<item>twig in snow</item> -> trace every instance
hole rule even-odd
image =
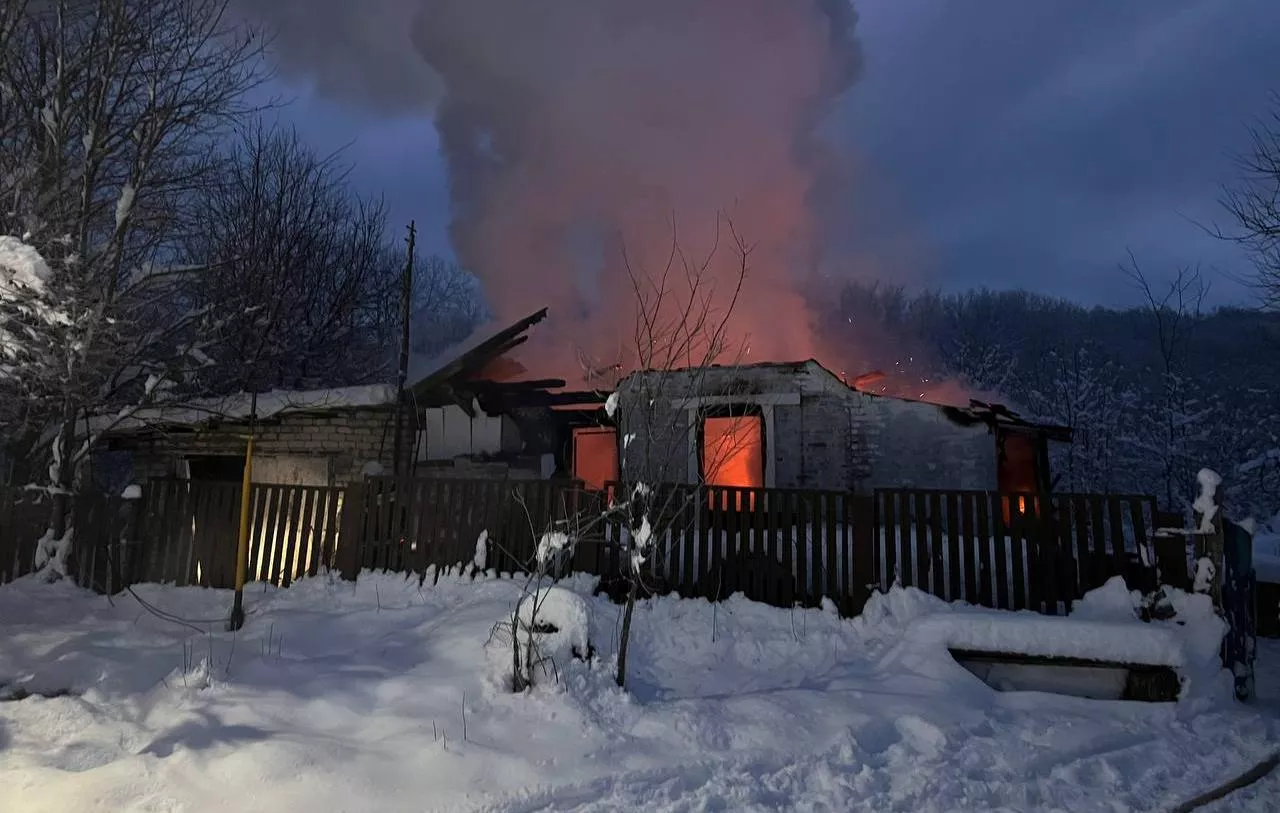
[[[231,644],[227,660],[224,671],[224,677],[228,678],[235,652],[237,637],[236,631],[232,629]]]
[[[462,711],[462,723],[463,739],[465,743],[468,739],[465,697],[465,691],[463,691],[462,696],[461,713]]]

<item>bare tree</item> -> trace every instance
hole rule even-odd
[[[1053,469],[1061,479],[1059,487],[1068,491],[1110,493],[1120,488],[1123,474],[1120,462],[1122,439],[1131,435],[1130,423],[1139,410],[1139,393],[1123,379],[1118,365],[1101,357],[1095,348],[1085,343],[1051,352],[1036,369],[1038,379],[1024,391],[1028,409],[1038,417],[1073,429],[1073,443],[1057,445],[1050,451],[1054,456]]]
[[[201,372],[202,389],[214,392],[264,386],[301,389],[385,379],[388,340],[382,320],[393,313],[398,276],[395,259],[384,246],[385,218],[383,203],[355,196],[346,183],[350,167],[340,162],[338,154],[320,156],[300,141],[293,130],[273,130],[257,121],[241,130],[218,178],[195,197],[194,214],[201,225],[182,240],[182,261],[209,270],[191,279],[191,304],[215,316],[218,329],[210,355],[216,361]]]
[[[0,201],[0,233],[20,234],[46,258],[53,272],[48,289],[69,318],[47,334],[52,351],[47,365],[30,367],[25,374],[40,397],[28,418],[26,445],[44,448],[50,461],[48,484],[54,492],[53,537],[64,536],[67,500],[90,439],[78,435],[77,426],[86,412],[138,400],[165,390],[158,382],[181,378],[211,321],[210,314],[192,306],[185,295],[185,279],[200,270],[175,267],[175,237],[189,228],[194,194],[217,170],[214,145],[227,128],[253,111],[247,95],[263,82],[261,35],[228,19],[225,0],[0,0]]]
[[[1235,158],[1240,177],[1236,184],[1224,188],[1221,202],[1236,223],[1236,230],[1213,229],[1214,234],[1242,245],[1251,255],[1256,269],[1251,281],[1265,307],[1273,309],[1280,306],[1280,92],[1272,97],[1272,110],[1249,129],[1250,147]]]
[[[626,590],[618,653],[617,684],[625,687],[631,627],[637,598],[651,590],[646,581],[662,571],[669,538],[698,514],[691,510],[705,497],[706,480],[739,451],[747,439],[728,436],[714,448],[703,448],[702,466],[690,483],[689,450],[697,438],[700,397],[714,388],[717,395],[728,396],[733,386],[714,365],[734,365],[744,356],[745,341],[733,333],[730,323],[748,275],[752,247],[736,230],[732,221],[721,215],[715,241],[704,257],[691,258],[680,245],[674,226],[671,250],[663,267],[656,272],[637,266],[623,250],[635,308],[631,341],[635,372],[619,383],[614,401],[614,416],[626,432],[621,444],[620,465],[627,492],[617,495],[613,510],[625,519],[626,534],[614,543],[623,547],[621,559]],[[713,265],[720,256],[721,229],[727,233],[735,259],[731,270],[713,273]]]
[[[1145,274],[1131,253],[1128,262],[1120,268],[1142,293],[1146,302],[1146,311],[1159,354],[1158,385],[1153,394],[1153,401],[1139,416],[1138,424],[1129,440],[1137,454],[1136,463],[1155,467],[1155,480],[1163,489],[1166,505],[1174,506],[1181,495],[1189,493],[1196,464],[1191,458],[1198,437],[1203,434],[1206,408],[1196,400],[1188,375],[1188,352],[1194,331],[1201,318],[1207,286],[1198,268],[1180,268],[1165,286],[1157,286]]]
[[[672,246],[663,268],[655,271],[634,264],[624,245],[622,255],[632,290],[634,319],[625,367],[633,372],[619,380],[605,407],[609,418],[627,429],[621,445],[622,490],[605,495],[607,503],[574,510],[565,505],[566,519],[542,530],[529,523],[539,553],[525,567],[530,574],[513,615],[494,628],[497,636],[513,644],[512,686],[519,691],[533,684],[537,672],[549,666],[532,635],[544,580],[561,571],[580,539],[610,531],[605,544],[616,548],[621,562],[623,613],[619,642],[616,682],[625,687],[630,635],[637,600],[655,590],[654,580],[662,578],[669,541],[698,515],[690,510],[706,497],[707,478],[742,448],[733,436],[705,453],[701,470],[691,483],[688,477],[688,451],[697,431],[696,418],[685,417],[686,405],[696,403],[708,386],[718,386],[726,368],[742,358],[745,345],[730,331],[731,318],[746,279],[752,249],[723,215],[717,221],[728,233],[736,256],[732,269],[712,269],[721,247],[719,238],[704,257],[692,258],[684,251],[673,228]],[[602,382],[601,365],[580,350],[588,379]],[[622,362],[607,369],[621,373]]]
[[[475,278],[455,263],[435,254],[418,261],[414,270],[412,352],[423,357],[437,356],[452,345],[466,338],[473,329],[483,321],[485,314]]]

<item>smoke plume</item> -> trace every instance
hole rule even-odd
[[[707,271],[721,294],[729,292],[738,266],[721,214],[752,247],[748,275],[732,324],[753,360],[806,358],[817,353],[801,289],[823,264],[825,240],[819,202],[839,199],[843,166],[816,135],[825,114],[854,81],[861,66],[849,0],[382,0],[351,3],[346,0],[243,0],[247,11],[281,31],[277,41],[284,74],[308,76],[321,91],[388,112],[431,111],[440,134],[452,202],[451,241],[460,262],[479,276],[494,314],[507,320],[550,305],[552,318],[537,332],[609,362],[631,344],[632,294],[622,249],[633,267],[658,274],[668,259],[674,235],[690,258],[705,258],[720,243]],[[563,373],[566,356],[557,353],[549,366]]]

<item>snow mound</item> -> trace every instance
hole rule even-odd
[[[517,613],[522,639],[527,635],[533,642],[541,656],[550,658],[562,664],[573,657],[586,657],[590,650],[590,610],[586,601],[576,593],[557,587],[547,587],[525,597],[519,603]]]
[[[1117,576],[1111,578],[1102,586],[1086,593],[1083,598],[1074,604],[1070,617],[1077,620],[1110,621],[1132,621],[1138,619],[1138,609],[1141,605],[1141,593],[1137,591],[1130,591],[1122,577]]]
[[[1222,668],[1218,652],[1227,626],[1215,612],[1208,596],[1164,588],[1175,617],[1168,620],[1144,622],[1137,616],[1142,594],[1128,590],[1122,578],[1115,577],[1077,602],[1070,617],[1045,616],[1031,612],[1011,612],[946,602],[913,588],[896,587],[872,596],[860,617],[849,623],[865,647],[885,646],[881,668],[908,668],[954,684],[957,692],[964,680],[948,650],[962,650],[1019,655],[1066,658],[1145,666],[1162,666],[1175,670],[1183,684],[1181,698],[1198,697],[1211,701],[1230,697],[1229,672]]]
[[[956,612],[951,614],[929,616],[913,624],[907,632],[908,639],[916,644],[936,645],[951,649],[1048,657],[1070,658],[1140,665],[1180,667],[1186,662],[1179,637],[1170,629],[1140,622],[1099,621],[1037,615],[1030,613],[1007,613],[998,615],[990,613]]]

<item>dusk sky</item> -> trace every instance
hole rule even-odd
[[[1100,305],[1131,302],[1136,294],[1115,268],[1130,248],[1153,275],[1185,263],[1213,267],[1214,302],[1244,301],[1248,293],[1229,276],[1248,271],[1248,262],[1235,248],[1207,236],[1196,224],[1226,223],[1217,202],[1220,184],[1234,178],[1230,153],[1245,146],[1248,121],[1268,111],[1269,94],[1280,89],[1280,4],[1272,0],[1175,0],[1110,3],[1067,0],[984,0],[968,3],[933,0],[860,0],[856,36],[863,50],[864,70],[827,126],[830,139],[858,165],[857,205],[848,212],[849,235],[881,257],[879,273],[952,289],[971,286],[1024,287]],[[347,144],[355,183],[362,192],[385,195],[395,227],[416,218],[431,251],[448,252],[446,172],[429,112],[323,98],[294,75],[284,91],[298,100],[281,114],[317,146],[328,150]]]

